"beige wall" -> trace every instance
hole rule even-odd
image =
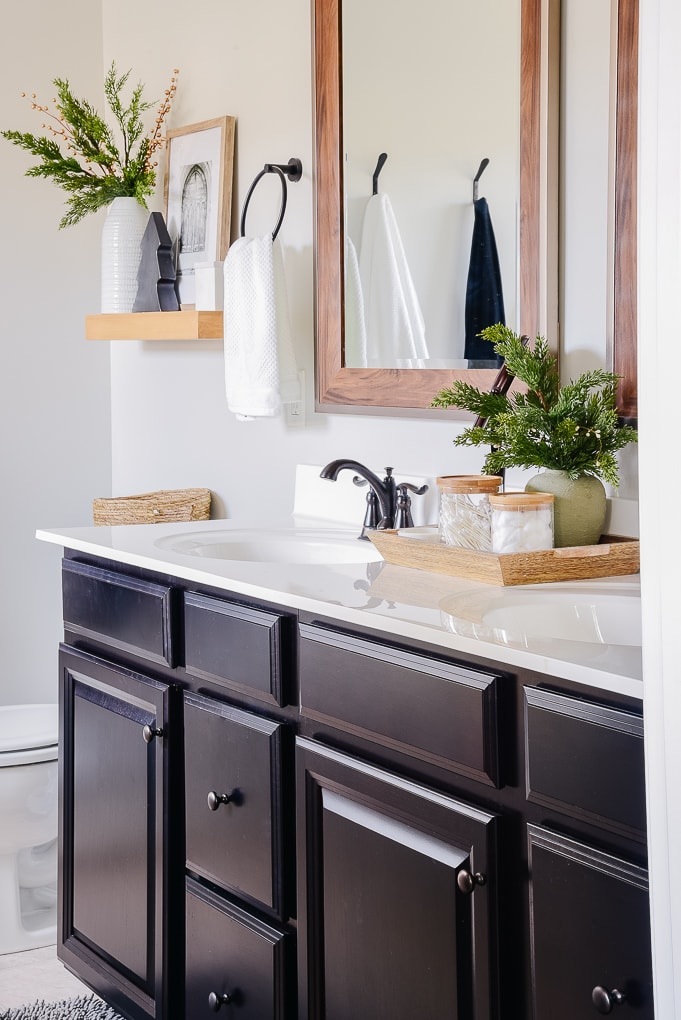
[[[101,223],[96,219],[61,232],[57,227],[63,208],[62,193],[50,184],[22,176],[32,158],[0,138],[0,221],[4,230],[0,252],[0,290],[2,309],[0,332],[0,516],[2,540],[2,607],[0,618],[3,652],[0,703],[57,701],[57,645],[61,635],[59,550],[34,541],[37,526],[62,526],[87,519],[92,496],[109,490],[111,472],[109,350],[84,343],[83,316],[97,305],[99,286],[99,240]],[[91,0],[70,0],[67,11],[48,3],[4,5],[0,41],[0,127],[39,133],[41,118],[18,93],[35,91],[41,100],[52,99],[54,76],[72,76],[82,94],[92,96],[101,86],[101,11]]]

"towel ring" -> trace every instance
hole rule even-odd
[[[247,209],[254,190],[261,179],[268,173],[275,173],[279,176],[282,188],[282,199],[278,218],[272,234],[272,240],[276,238],[282,224],[286,209],[287,201],[287,190],[286,177],[291,182],[298,182],[302,176],[302,161],[296,157],[292,157],[287,164],[265,164],[263,169],[257,174],[248,191],[245,199],[241,217],[240,228],[241,237],[245,237],[245,228]]]

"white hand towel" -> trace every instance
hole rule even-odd
[[[386,194],[381,193],[371,197],[367,204],[363,226],[359,263],[364,303],[368,358],[368,366],[389,367],[395,366],[398,360],[412,367],[422,367],[423,359],[429,358],[425,335],[425,325],[419,302],[391,204]]]
[[[282,252],[279,243],[268,234],[260,238],[239,238],[230,246],[224,265],[224,346],[226,391],[228,407],[240,418],[271,417],[277,414],[282,404],[300,399],[299,381],[291,334]]]

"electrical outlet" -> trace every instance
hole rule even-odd
[[[305,425],[305,374],[303,370],[298,373],[300,385],[300,399],[284,405],[286,424],[290,427],[300,427]]]

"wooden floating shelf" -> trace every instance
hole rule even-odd
[[[161,341],[223,339],[223,311],[199,311],[191,309],[174,312],[154,312],[95,314],[86,317],[86,340],[140,340]]]

